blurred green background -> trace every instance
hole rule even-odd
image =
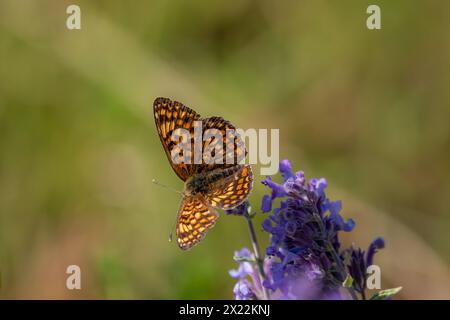
[[[365,248],[376,235],[385,235],[387,246],[375,259],[382,269],[382,287],[404,286],[399,298],[450,298],[450,212],[450,125],[450,2],[441,0],[355,1],[218,1],[50,1],[0,0],[0,265],[2,298],[82,298],[209,299],[232,298],[233,281],[227,271],[235,266],[233,251],[250,245],[245,220],[231,216],[222,217],[201,245],[186,253],[167,241],[178,207],[180,196],[151,184],[153,178],[181,190],[183,185],[171,170],[157,136],[152,116],[152,101],[159,95],[182,101],[205,116],[220,115],[242,128],[280,128],[280,158],[290,157],[296,170],[303,169],[308,177],[327,177],[329,198],[344,200],[344,216],[356,219],[356,230],[344,238]],[[78,264],[82,271],[82,291],[69,291],[65,287],[67,265]],[[372,32],[365,27],[369,3],[381,6],[382,30]],[[66,6],[75,3],[81,7],[82,30],[66,29]],[[256,209],[265,191],[258,173],[251,199]],[[263,245],[267,243],[267,235],[258,233]]]

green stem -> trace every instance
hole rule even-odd
[[[265,301],[270,299],[269,291],[268,293],[267,287],[266,289],[263,284],[266,277],[265,278],[264,265],[264,260],[261,256],[261,255],[256,235],[252,220],[253,216],[250,216],[247,212],[245,215],[248,225],[251,240],[255,257],[256,263],[258,267],[258,271],[261,285]]]
[[[331,252],[336,263],[339,271],[343,279],[346,279],[347,275],[347,273],[341,259],[337,253],[334,247],[328,241],[328,245],[330,252]],[[352,297],[353,300],[358,300],[358,298],[353,288],[351,287],[347,288],[347,289]]]

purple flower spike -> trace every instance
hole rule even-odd
[[[346,276],[347,272],[340,249],[341,245],[338,236],[339,231],[351,232],[355,226],[355,222],[351,219],[346,220],[341,216],[342,205],[341,201],[330,201],[327,197],[325,191],[328,184],[325,178],[306,180],[302,170],[293,175],[291,163],[287,160],[283,160],[280,164],[280,172],[283,178],[283,184],[278,184],[269,177],[262,183],[271,188],[271,195],[264,196],[262,204],[265,213],[273,207],[273,198],[281,198],[280,207],[273,209],[273,213],[263,223],[263,230],[271,234],[271,242],[265,253],[273,257],[271,274],[273,280],[268,286],[274,291],[280,290],[285,297],[293,298],[295,294],[289,291],[291,287],[288,283],[295,283],[300,277],[303,281],[311,281],[321,294],[329,294],[335,296]],[[336,271],[336,266],[341,266],[340,270]],[[337,256],[340,261],[335,261]]]
[[[234,254],[240,268],[230,271],[230,275],[238,281],[233,290],[236,300],[262,299],[268,296],[264,290],[269,290],[270,299],[338,299],[357,298],[358,293],[365,300],[367,269],[372,263],[375,253],[386,245],[380,236],[371,243],[366,253],[357,246],[342,250],[339,236],[340,232],[350,232],[355,228],[354,219],[344,219],[341,213],[342,209],[342,201],[330,201],[325,192],[328,184],[325,178],[306,180],[303,172],[299,171],[294,174],[289,160],[285,159],[280,162],[279,171],[282,177],[282,182],[278,183],[267,177],[262,183],[270,189],[270,193],[262,196],[261,211],[268,214],[262,223],[262,229],[270,235],[270,242],[265,251],[266,256],[263,267],[265,278],[261,283],[257,262],[251,252],[245,248]],[[228,213],[242,215],[244,208],[238,207]],[[349,288],[346,280],[349,275],[353,280]],[[276,206],[274,199],[280,199]]]

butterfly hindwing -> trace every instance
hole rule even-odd
[[[176,231],[178,244],[181,249],[188,250],[203,239],[209,229],[213,227],[218,217],[217,212],[210,206],[206,202],[201,196],[188,196],[183,199],[178,214]]]
[[[240,168],[233,174],[218,181],[211,187],[205,197],[208,202],[212,207],[228,210],[236,207],[246,200],[252,188],[252,171],[250,165],[239,165]]]

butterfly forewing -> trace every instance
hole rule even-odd
[[[154,112],[155,122],[158,132],[161,141],[166,154],[171,165],[176,174],[184,181],[194,173],[196,168],[194,164],[190,163],[181,163],[177,164],[172,161],[172,150],[176,147],[176,142],[172,141],[172,135],[176,129],[180,128],[188,130],[193,134],[193,127],[194,121],[200,120],[200,115],[193,110],[183,105],[182,103],[165,98],[157,98],[154,103]],[[187,155],[186,159],[194,159],[192,155]],[[190,151],[194,151],[192,147]]]
[[[205,157],[210,153],[206,151],[214,149],[218,153],[213,155],[217,161],[211,164],[205,163],[201,166],[197,167],[197,173],[213,170],[219,168],[225,168],[233,166],[241,162],[245,158],[246,154],[245,144],[242,139],[236,131],[236,128],[228,121],[220,117],[212,117],[202,120],[202,125],[204,136],[204,140],[202,149]],[[222,139],[218,140],[208,136],[208,132],[212,132],[214,134],[217,132]]]
[[[246,154],[245,144],[236,131],[236,128],[228,121],[220,117],[213,117],[202,119],[200,115],[193,110],[183,105],[182,103],[165,98],[157,98],[154,103],[154,113],[156,126],[165,152],[172,167],[178,176],[184,181],[189,177],[196,173],[200,173],[220,168],[225,168],[235,165],[244,159]],[[172,156],[172,152],[176,145],[172,138],[174,131],[180,128],[188,130],[191,134],[191,153],[184,157],[187,161],[180,163],[174,163]],[[214,149],[219,153],[214,155],[214,159],[221,159],[221,161],[214,161],[214,163],[210,163],[204,159],[204,154],[200,156],[201,163],[194,164],[195,155],[193,153],[195,149],[194,142],[194,124],[196,121],[200,122],[202,127],[202,135],[201,139],[206,138],[202,143],[202,149],[204,152],[207,148]],[[221,141],[207,137],[206,132],[219,132],[222,138]],[[222,145],[218,148],[213,147],[218,144]]]
[[[178,213],[177,226],[176,232],[177,236],[177,241],[180,248],[184,250],[190,249],[193,246],[202,240],[208,230],[213,227],[218,217],[217,212],[210,206],[207,203],[201,196],[188,196],[183,199]]]

